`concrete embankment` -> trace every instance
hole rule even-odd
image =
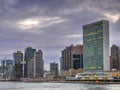
[[[80,81],[76,81],[64,80],[58,81],[52,80],[48,80],[50,81],[44,80],[45,81],[41,80],[43,81],[17,81],[18,82],[32,82],[43,83],[47,83],[45,82],[50,83],[74,83],[87,84],[120,84],[120,81],[97,81],[99,80],[93,81],[82,81],[78,80]],[[0,82],[11,82],[11,81],[12,80],[4,80],[0,80]],[[13,81],[13,79],[12,82],[16,82],[16,81]]]
[[[49,81],[49,83],[80,83],[83,84],[81,83],[88,84],[120,84],[120,81]]]

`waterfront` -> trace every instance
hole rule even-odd
[[[17,82],[0,82],[0,90],[119,90],[120,86],[119,84],[88,84],[74,83],[31,83]]]

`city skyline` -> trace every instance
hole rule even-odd
[[[110,23],[110,47],[114,44],[120,46],[120,41],[118,37],[119,37],[120,30],[120,1],[118,0],[105,0],[101,1],[93,0],[86,1],[82,0],[34,0],[8,0],[10,1],[4,0],[0,0],[0,21],[1,19],[0,26],[0,60],[5,59],[5,57],[8,58],[12,59],[13,58],[12,53],[19,51],[25,52],[25,48],[29,46],[32,46],[33,48],[40,49],[43,51],[43,58],[45,62],[45,69],[49,69],[49,63],[55,61],[59,63],[61,54],[61,50],[67,46],[71,45],[72,44],[76,45],[77,44],[83,44],[83,37],[82,32],[83,34],[82,26],[87,24],[93,22],[101,20],[108,20]]]

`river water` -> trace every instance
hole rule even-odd
[[[87,84],[73,83],[30,83],[16,82],[0,82],[0,90],[120,90],[120,84]]]

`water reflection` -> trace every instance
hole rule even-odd
[[[110,90],[108,88],[101,86],[96,86],[92,87],[90,87],[86,90]]]
[[[119,87],[120,89],[120,85],[118,84],[100,84],[102,85],[98,84],[87,84],[73,83],[30,83],[16,82],[0,82],[0,90],[120,90]]]

